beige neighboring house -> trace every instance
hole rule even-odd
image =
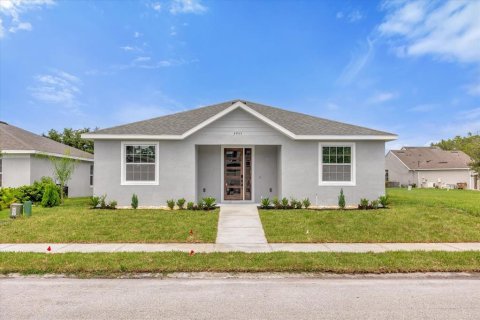
[[[479,179],[478,174],[470,169],[469,164],[472,160],[468,155],[461,151],[446,151],[436,147],[404,147],[400,150],[390,150],[386,156],[386,172],[385,170],[386,181],[394,183],[396,182],[403,186],[413,185],[424,188],[457,188],[463,185],[467,189],[479,189]]]
[[[71,179],[68,183],[68,193],[70,197],[91,196],[93,189],[93,155],[91,154],[44,137],[0,121],[0,187],[17,187],[31,184],[35,181],[39,180],[44,176],[53,177],[53,165],[47,156],[65,157],[65,153],[71,158],[78,160],[76,167]]]

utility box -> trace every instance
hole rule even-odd
[[[23,212],[23,205],[18,203],[14,203],[10,205],[10,217],[12,218],[16,218],[21,216]]]
[[[26,217],[30,217],[32,214],[32,202],[30,201],[25,201],[23,204],[23,213]]]

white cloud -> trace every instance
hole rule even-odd
[[[368,62],[373,58],[375,50],[374,49],[374,41],[369,38],[367,38],[365,45],[363,45],[367,48],[362,48],[360,51],[353,54],[348,65],[344,69],[341,74],[338,80],[340,84],[344,85],[348,84],[353,81],[356,77],[363,69]]]
[[[129,45],[120,47],[122,50],[129,52],[141,52],[142,50],[142,49],[136,46],[130,46]]]
[[[468,94],[475,96],[480,96],[480,81],[479,83],[475,83],[468,86],[467,85],[467,90]]]
[[[445,2],[417,1],[413,2],[397,1],[385,1],[383,8],[387,13],[383,22],[378,26],[378,30],[381,35],[392,40],[395,50],[402,56],[413,56],[430,55],[443,60],[455,61],[467,63],[480,63],[480,1],[456,0],[452,0]]]
[[[396,93],[388,92],[380,92],[370,97],[367,101],[367,103],[372,104],[376,104],[383,103],[394,99],[398,96],[397,95]]]
[[[341,12],[337,12],[336,14],[336,18],[338,19],[342,19],[344,17],[344,13],[340,11]]]
[[[60,70],[56,70],[49,74],[43,74],[35,76],[35,86],[28,88],[31,94],[36,100],[47,103],[60,105],[72,111],[76,111],[79,106],[78,98],[81,92],[79,87],[82,83],[78,77]]]
[[[138,38],[142,36],[143,34],[139,32],[135,31],[137,32],[134,32],[133,36],[135,37],[133,38]]]
[[[205,13],[208,9],[207,7],[202,4],[201,4],[200,0],[173,0],[170,5],[170,10],[169,10],[171,14],[186,14],[190,13],[195,14],[201,14]]]
[[[353,23],[354,23],[363,19],[364,18],[364,14],[361,11],[357,10],[353,10],[345,14],[343,11],[340,11],[336,13],[336,17],[337,19],[341,19],[345,18],[348,22]]]
[[[151,8],[156,11],[159,12],[161,11],[162,7],[161,3],[159,2],[153,2],[155,3],[151,3]]]
[[[20,30],[28,31],[32,30],[32,25],[28,22],[22,21],[21,16],[24,12],[36,9],[40,9],[45,6],[49,6],[54,4],[54,0],[0,0],[0,15],[5,18],[0,20],[0,38],[5,37],[5,31],[7,28],[10,33],[14,33]]]

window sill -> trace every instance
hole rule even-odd
[[[158,185],[158,181],[124,181],[120,184],[123,185]]]
[[[336,182],[337,181],[329,181],[327,182],[321,182],[320,181],[319,186],[356,186],[356,184],[355,182],[351,182],[345,181],[344,182],[340,181]]]

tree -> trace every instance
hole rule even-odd
[[[69,151],[66,151],[64,157],[55,157],[53,156],[49,157],[50,161],[51,161],[54,168],[54,176],[60,185],[60,195],[61,203],[64,204],[64,188],[67,184],[71,177],[76,167],[77,162],[78,161],[70,157]]]
[[[93,141],[88,140],[81,138],[81,134],[91,132],[90,128],[79,129],[65,128],[64,127],[63,132],[59,132],[54,129],[49,130],[47,134],[43,134],[43,136],[64,144],[87,152],[92,153],[94,152],[94,145]],[[99,128],[95,128],[96,131]]]
[[[477,132],[477,134],[468,133],[466,137],[457,136],[452,139],[443,140],[443,139],[439,142],[430,144],[433,146],[437,146],[444,150],[459,150],[464,152],[472,158],[472,161],[469,165],[472,169],[478,173],[480,173],[480,136]]]

